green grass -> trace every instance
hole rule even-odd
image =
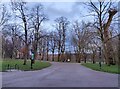
[[[51,64],[48,62],[41,62],[38,60],[35,61],[35,64],[33,64],[33,69],[31,69],[31,61],[29,60],[27,60],[27,64],[25,65],[23,65],[23,60],[9,60],[11,59],[8,60],[0,61],[0,64],[2,61],[2,65],[0,65],[0,71],[4,71],[3,72],[7,70],[8,63],[11,67],[15,68],[15,64],[17,64],[19,66],[19,70],[28,71],[39,70],[50,66]],[[1,69],[1,67],[2,67],[2,68]]]
[[[114,65],[108,66],[106,64],[102,64],[101,70],[98,63],[94,64],[90,63],[83,63],[82,65],[94,70],[99,71],[111,73],[120,74],[120,71],[118,69],[118,65]]]

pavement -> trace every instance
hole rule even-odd
[[[63,63],[51,62],[52,64],[53,65],[49,67],[41,70],[33,71],[21,71],[7,72],[3,72],[2,75],[2,87],[118,87],[118,74],[113,74],[102,72],[92,70],[81,65],[77,63]]]

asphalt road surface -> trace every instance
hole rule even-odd
[[[3,72],[2,75],[2,86],[5,87],[118,87],[118,74],[113,74],[102,72],[95,71],[80,65],[81,64],[75,63],[62,63],[52,62],[52,66],[49,67],[41,70],[35,71],[21,71],[7,72]]]

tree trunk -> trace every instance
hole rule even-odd
[[[106,57],[107,58],[106,61],[107,59],[107,63],[110,67],[110,65],[115,63],[114,62],[113,60],[114,60],[113,56],[113,52],[112,43],[108,40],[110,39],[109,34],[109,29],[113,16],[118,12],[114,9],[110,10],[109,11],[109,16],[108,20],[106,24],[104,24],[104,34],[103,32],[104,36],[104,45]]]
[[[86,63],[87,55],[87,54],[83,52],[84,62],[85,63]]]
[[[47,37],[47,62],[49,59],[48,55],[50,54],[48,54],[49,50],[49,42]]]
[[[62,62],[65,62],[64,52],[62,52],[61,58]]]
[[[78,63],[81,63],[81,54],[79,52],[78,57]]]
[[[35,63],[35,61],[37,58],[37,45],[35,43],[34,54],[34,58],[33,63]]]
[[[120,65],[120,45],[118,45],[118,53],[117,51],[118,59],[118,65]],[[119,41],[118,44],[120,44],[120,33],[118,36]],[[120,25],[119,24],[119,26],[120,26]],[[120,66],[119,67],[120,69]]]
[[[61,55],[60,51],[60,47],[59,45],[58,52],[58,63],[60,61],[60,57]]]
[[[95,58],[93,56],[93,64],[95,64]]]
[[[84,59],[84,63],[86,63],[86,59]]]
[[[25,29],[24,27],[25,33],[25,41],[26,51],[24,61],[23,65],[26,65],[26,63],[28,52],[28,42],[27,35],[28,37],[27,30],[27,23],[25,15],[23,15],[23,19],[24,25]],[[24,13],[23,12],[23,14],[24,14]]]
[[[95,52],[93,52],[92,58],[93,62],[92,60],[93,64],[95,64]]]
[[[26,65],[28,52],[28,45],[26,44],[25,48],[24,57],[24,61],[23,65]]]
[[[105,46],[104,45],[105,49],[105,52],[107,60],[107,63],[110,67],[111,63],[113,66],[114,62],[113,59],[114,61],[113,55],[113,51],[112,44],[109,39],[110,39],[108,30],[106,30],[105,32],[104,30],[104,35],[105,39],[104,37],[105,41],[105,44],[104,42]]]
[[[48,53],[48,49],[47,52],[47,62],[49,60]]]
[[[60,53],[58,53],[58,63],[60,60]]]
[[[54,61],[54,51],[52,51],[52,61]]]
[[[23,65],[26,65],[27,59],[27,55],[25,53],[24,57],[24,61]]]

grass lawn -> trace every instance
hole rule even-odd
[[[83,63],[82,65],[94,70],[101,71],[105,72],[112,73],[120,74],[120,71],[118,69],[118,65],[114,65],[108,66],[106,64],[102,64],[101,70],[98,63],[94,64],[90,63]]]
[[[31,61],[29,60],[27,60],[27,64],[25,65],[23,65],[23,60],[19,59],[13,60],[9,59],[9,60],[0,61],[1,64],[2,62],[2,65],[0,65],[0,71],[4,71],[3,72],[7,70],[8,63],[11,67],[15,68],[15,64],[17,64],[19,66],[19,70],[28,71],[29,71],[32,70],[30,71],[35,70],[39,70],[50,66],[52,65],[48,62],[41,62],[38,60],[35,61],[35,64],[33,64],[33,69],[31,69]],[[1,69],[1,67],[2,67],[2,68]]]

